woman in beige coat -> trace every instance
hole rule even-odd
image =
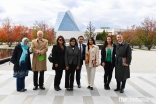
[[[93,90],[94,79],[95,75],[96,68],[99,64],[99,48],[96,44],[95,46],[95,40],[93,38],[89,38],[91,39],[88,39],[88,42],[86,48],[86,62],[85,60],[86,64],[86,67],[88,79],[88,87],[87,88],[91,90]]]
[[[37,90],[39,85],[39,87],[41,87],[39,88],[43,90],[46,88],[43,86],[44,80],[44,71],[48,70],[47,69],[46,62],[46,53],[48,50],[48,40],[44,39],[43,38],[43,33],[42,31],[38,31],[37,33],[37,37],[39,38],[32,40],[31,49],[33,53],[32,66],[32,70],[34,73],[33,79],[34,83],[34,87],[33,90]],[[39,80],[39,84],[38,83],[38,72],[40,72]]]

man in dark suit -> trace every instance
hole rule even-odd
[[[86,45],[84,43],[83,45],[84,37],[83,36],[79,36],[78,39],[78,46],[81,53],[80,54],[80,65],[79,70],[76,70],[76,79],[78,87],[79,88],[81,88],[80,77],[81,79],[81,69],[83,64],[83,60],[85,60],[85,49]]]

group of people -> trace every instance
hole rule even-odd
[[[52,57],[51,61],[53,64],[52,69],[55,70],[54,87],[55,90],[57,91],[61,90],[60,85],[62,77],[63,71],[64,69],[65,71],[65,87],[67,91],[73,91],[73,87],[75,74],[76,71],[76,80],[78,88],[81,88],[81,71],[83,63],[85,63],[87,73],[88,85],[87,89],[93,90],[96,67],[100,66],[99,52],[99,48],[96,44],[94,39],[93,38],[89,38],[87,44],[83,44],[84,38],[83,36],[79,36],[78,39],[74,38],[70,38],[69,42],[69,46],[66,46],[65,40],[63,36],[58,36],[57,40],[56,41],[56,45],[53,45],[53,47],[51,53]],[[39,86],[40,90],[44,90],[45,89],[44,84],[44,73],[47,69],[46,61],[47,57],[46,53],[48,50],[48,41],[45,39],[43,39],[43,32],[38,30],[37,35],[37,39],[32,40],[31,46],[29,48],[28,45],[28,38],[23,38],[21,43],[16,46],[13,52],[11,59],[11,61],[14,65],[14,71],[13,78],[14,76],[17,80],[16,81],[16,85],[17,91],[21,92],[28,91],[25,87],[25,77],[29,75],[28,74],[29,70],[33,71],[33,78],[34,86],[33,90],[37,90]],[[123,93],[125,87],[126,79],[130,77],[130,71],[129,66],[131,62],[131,49],[129,44],[123,40],[123,39],[122,35],[117,35],[118,44],[114,44],[111,36],[107,36],[106,40],[105,41],[101,50],[101,64],[104,68],[104,88],[107,90],[111,89],[110,88],[109,84],[110,84],[114,67],[115,67],[115,76],[117,83],[117,88],[114,90]],[[31,52],[33,55],[32,64],[31,66],[30,56]],[[38,72],[39,74],[39,79],[38,76]]]

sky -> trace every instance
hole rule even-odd
[[[135,25],[139,26],[144,19],[145,17],[154,18],[155,20],[156,14],[156,0],[0,0],[0,24],[6,18],[10,18],[13,23],[18,24],[29,26],[33,26],[34,22],[37,21],[44,21],[48,24],[54,27],[58,12],[70,10],[75,17],[86,27],[89,23],[90,20],[92,22],[94,27],[97,28],[103,27],[118,28],[125,28],[133,26],[131,25]]]

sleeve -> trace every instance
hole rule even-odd
[[[77,57],[78,61],[77,59],[78,65],[76,66],[80,66],[80,53],[81,53],[79,49],[77,50],[79,51],[77,56],[78,58]]]
[[[36,48],[34,44],[34,40],[35,41],[34,39],[31,44],[31,48],[32,52],[38,54],[39,50],[37,49]]]
[[[103,61],[104,63],[105,61],[105,55],[104,51],[106,50],[101,50],[101,66]]]
[[[66,47],[65,52],[65,66],[68,66],[68,50],[67,52],[68,48],[69,47]]]
[[[98,66],[100,62],[99,61],[99,47],[97,45],[96,56],[96,60]]]
[[[57,51],[57,46],[55,44],[52,49],[52,54],[53,62],[54,64],[58,64]]]
[[[48,50],[48,40],[46,40],[46,44],[44,49],[42,50],[46,53]]]
[[[86,45],[82,45],[84,46],[83,50],[84,48],[83,53],[83,60],[85,60],[85,58],[86,54],[85,56],[86,50]]]
[[[127,54],[126,59],[127,57],[126,61],[126,64],[130,65],[132,57],[132,53],[130,45],[128,45],[127,50]]]
[[[10,60],[13,64],[16,64],[17,63],[17,59],[18,49],[18,44],[13,51],[12,56]]]
[[[87,56],[88,52],[88,49],[86,45],[85,50],[85,56]],[[86,58],[87,57],[85,57],[85,58]]]

